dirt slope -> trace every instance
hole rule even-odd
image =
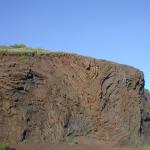
[[[77,56],[66,54],[50,54],[30,56],[26,55],[9,54],[5,55],[0,55],[0,143],[18,143],[25,140],[34,143],[47,143],[45,142],[57,143],[72,137],[85,136],[97,139],[102,142],[124,145],[129,144],[139,144],[144,130],[143,125],[141,122],[143,105],[144,81],[143,73],[138,70],[131,67],[110,62]]]

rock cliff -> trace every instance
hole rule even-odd
[[[143,104],[142,117],[141,124],[142,122],[142,129],[143,127],[142,132],[143,132],[142,134],[143,138],[142,141],[143,139],[142,143],[146,144],[150,144],[150,93],[149,91],[145,89],[144,92],[144,96],[145,94],[143,101],[142,100]]]
[[[55,143],[63,141],[68,137],[87,136],[98,139],[100,141],[123,145],[126,144],[139,144],[141,141],[141,137],[145,136],[143,131],[148,130],[143,127],[147,126],[143,122],[143,117],[146,122],[145,112],[149,111],[147,108],[143,113],[144,101],[144,78],[142,72],[129,66],[123,65],[102,60],[98,60],[69,54],[59,54],[52,53],[48,54],[40,55],[0,54],[0,142],[9,143],[20,142],[25,140],[33,142],[51,142]]]

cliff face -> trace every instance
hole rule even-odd
[[[142,118],[142,124],[143,130],[142,129],[143,134],[142,132],[143,136],[143,140],[142,138],[144,144],[150,144],[150,92],[147,90],[145,90],[144,93],[145,97],[144,95],[143,103]]]
[[[52,56],[48,54],[39,56],[25,56],[15,54],[17,55],[1,55],[0,58],[0,142],[14,143],[26,140],[34,142],[59,142],[70,136],[89,136],[105,142],[112,142],[118,144],[139,144],[141,135],[143,132],[143,124],[141,123],[143,106],[141,104],[143,99],[144,83],[143,73],[131,67],[100,60],[91,59],[78,56],[57,54]]]

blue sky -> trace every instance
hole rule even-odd
[[[138,68],[145,73],[146,87],[150,89],[150,69],[149,65],[150,55],[150,0],[0,0],[0,45],[9,45],[17,43],[23,43],[33,47],[39,47],[54,50],[62,50],[81,54],[98,58],[106,59],[133,66]]]

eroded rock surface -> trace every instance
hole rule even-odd
[[[110,62],[77,56],[69,55],[60,55],[52,56],[47,54],[42,56],[37,56],[1,55],[0,58],[0,142],[15,143],[25,140],[33,142],[38,142],[42,143],[50,141],[54,143],[59,142],[70,136],[70,137],[79,136],[89,136],[105,142],[111,142],[117,144],[136,144],[140,143],[141,134],[143,133],[143,124],[141,123],[143,106],[142,104],[144,89],[144,80],[143,73],[138,70],[131,67]]]
[[[142,118],[142,125],[143,131],[142,129],[143,135],[143,143],[146,144],[150,144],[150,92],[147,90],[145,90],[144,93],[145,97],[144,95],[143,105]]]

